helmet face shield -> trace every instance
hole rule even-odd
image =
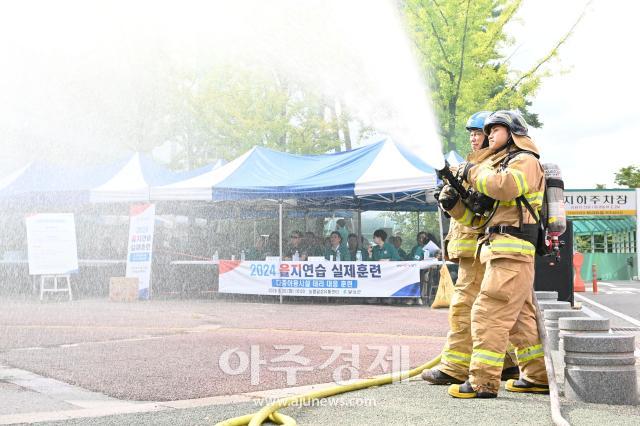
[[[508,128],[511,133],[521,136],[528,136],[528,126],[526,122],[518,111],[501,110],[493,113],[486,118],[483,129],[485,134],[489,135],[492,127],[495,125],[502,125]]]

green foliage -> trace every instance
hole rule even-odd
[[[399,235],[403,238],[402,248],[408,252],[416,243],[416,234],[420,231],[430,232],[440,239],[439,231],[438,212],[405,212],[389,211],[382,214],[393,220],[396,225],[394,231],[394,235]]]
[[[630,188],[640,188],[640,167],[636,166],[628,166],[620,169],[615,175],[615,183],[626,186]]]
[[[266,70],[237,65],[220,65],[209,71],[203,78],[194,80],[179,95],[185,111],[181,121],[186,127],[177,138],[183,150],[178,155],[178,162],[192,167],[206,163],[206,159],[223,158],[229,160],[236,158],[253,147],[260,146],[287,152],[310,154],[341,150],[343,146],[347,149],[352,148],[348,130],[349,113],[338,101],[324,98],[320,93],[286,78],[273,70]]]
[[[547,74],[540,66],[557,55],[557,49],[570,33],[561,40],[552,51],[527,72],[519,73],[511,68],[508,58],[503,52],[515,42],[504,33],[505,25],[511,21],[521,4],[521,0],[405,0],[404,9],[411,34],[421,58],[421,64],[432,91],[436,113],[441,124],[445,151],[455,149],[464,154],[470,150],[464,124],[469,116],[480,110],[520,109],[531,126],[538,127],[542,126],[536,114],[529,112],[531,100],[539,86],[541,78]]]
[[[591,241],[591,237],[587,235],[579,235],[575,237],[576,248],[574,246],[574,250],[582,253],[591,252],[592,250]]]

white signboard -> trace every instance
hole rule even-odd
[[[136,277],[139,281],[139,299],[149,299],[150,295],[150,284],[152,261],[152,252],[155,217],[155,204],[140,204],[131,206],[130,213],[130,226],[126,270],[126,277]]]
[[[225,293],[272,295],[307,296],[366,297],[420,297],[420,267],[435,265],[438,261],[414,262],[309,262],[302,261],[280,262],[219,260],[219,292]]]
[[[568,216],[589,215],[636,215],[636,193],[633,189],[629,190],[608,190],[564,190],[565,209]]]
[[[70,213],[51,213],[47,214],[34,214],[25,218],[27,234],[28,252],[29,274],[34,275],[46,275],[50,274],[63,275],[78,272],[78,261],[74,215]]]

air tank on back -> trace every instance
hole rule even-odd
[[[547,226],[549,236],[554,237],[560,237],[566,230],[566,215],[564,201],[564,186],[561,171],[557,164],[546,163],[541,165],[544,170],[546,183],[547,187],[546,192],[546,203],[544,203],[543,208],[548,210],[543,212],[548,221]]]

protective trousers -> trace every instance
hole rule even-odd
[[[500,385],[500,377],[503,367],[505,351],[510,340],[515,347],[517,359],[521,373],[521,377],[532,383],[541,384],[548,384],[544,360],[544,354],[538,333],[534,306],[532,302],[532,294],[534,275],[534,263],[530,261],[521,261],[508,258],[494,258],[487,261],[487,266],[479,294],[471,309],[471,333],[473,341],[473,349],[470,366],[469,380],[476,391],[497,393]]]
[[[473,257],[461,257],[459,261],[458,276],[451,301],[449,312],[449,331],[447,337],[447,341],[443,350],[441,362],[437,369],[444,373],[463,381],[468,379],[472,348],[471,325],[471,310],[480,290],[485,272],[485,265]],[[511,353],[505,356],[505,368],[516,366]]]

